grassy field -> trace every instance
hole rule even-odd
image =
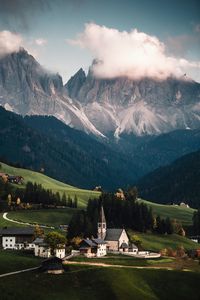
[[[140,239],[142,242],[142,247],[147,250],[158,251],[165,248],[171,248],[175,249],[180,246],[183,246],[186,250],[189,249],[199,249],[200,245],[196,243],[185,237],[183,237],[179,235],[174,234],[170,235],[163,235],[143,233],[136,233],[136,234]]]
[[[33,254],[31,254],[23,253],[22,251],[18,251],[14,250],[15,251],[9,250],[0,250],[0,274],[21,270],[28,268],[36,267],[40,265],[41,263],[41,259],[33,256]]]
[[[70,259],[71,261],[84,262],[94,262],[108,264],[116,265],[133,266],[165,266],[166,264],[174,262],[174,259],[172,258],[166,258],[148,259],[136,258],[128,256],[122,255],[108,255],[108,256],[97,258],[87,258],[83,256],[73,257],[75,258]]]
[[[15,220],[20,221],[31,223],[34,223],[57,227],[58,226],[62,224],[68,224],[73,214],[74,214],[79,211],[78,210],[78,209],[69,208],[66,208],[62,209],[53,209],[33,210],[13,211],[8,213],[7,217]]]
[[[19,175],[23,177],[24,178],[24,182],[27,183],[28,181],[35,182],[42,185],[45,189],[50,189],[54,192],[58,192],[62,195],[64,192],[72,197],[77,196],[78,198],[78,205],[81,207],[85,207],[88,199],[91,197],[91,198],[98,197],[100,193],[93,191],[80,189],[66,184],[64,183],[51,178],[43,174],[24,169],[12,167],[3,163],[1,163],[2,168],[1,168],[0,172],[8,173],[10,175]],[[19,187],[21,186],[16,186]]]
[[[155,270],[140,270],[116,268],[110,268],[70,266],[63,275],[51,275],[34,272],[20,274],[0,279],[1,300],[15,300],[19,299],[24,300],[28,298],[30,300],[34,299],[41,300],[54,300],[56,299],[63,300],[67,299],[72,300],[77,300],[81,299],[88,300],[108,299],[117,300],[171,300],[176,299],[186,300],[191,299],[196,300],[200,300],[200,291],[199,287],[200,277],[200,273],[175,271]]]
[[[140,199],[138,202],[142,202],[146,204],[150,207],[152,208],[153,213],[162,217],[167,218],[165,217],[170,217],[171,219],[175,219],[181,222],[183,226],[188,226],[192,224],[192,219],[195,209],[182,207],[178,206],[168,205],[164,205],[155,203]]]

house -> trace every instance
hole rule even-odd
[[[108,251],[125,252],[129,252],[130,243],[129,240],[128,236],[125,229],[121,228],[107,228],[107,226],[103,207],[102,205],[100,211],[99,217],[98,228],[97,236],[98,234],[98,239],[101,239],[105,241],[107,245],[107,249]],[[134,244],[134,252],[138,251],[138,249]],[[132,244],[132,248],[133,250],[133,246]]]
[[[37,256],[45,258],[49,258],[53,255],[51,255],[51,251],[50,247],[45,241],[43,238],[36,238],[33,242],[35,246],[34,251],[35,256]],[[55,250],[55,254],[54,252],[55,257],[60,258],[64,258],[65,256],[65,245],[59,245]]]
[[[116,192],[115,195],[116,197],[122,200],[125,200],[125,196],[123,191],[120,187]]]
[[[0,243],[2,248],[5,249],[13,249],[17,250],[18,249],[33,250],[35,246],[33,242],[34,238],[34,228],[30,227],[26,227],[22,228],[18,227],[6,227],[1,229],[0,230]]]
[[[51,257],[53,258],[49,258],[43,261],[41,267],[40,266],[40,271],[51,274],[61,274],[65,271],[64,270],[62,262],[62,259],[61,259],[57,257]]]
[[[107,250],[106,243],[103,239],[99,239],[100,238],[96,239],[84,239],[81,241],[79,250],[80,252],[81,253],[88,257],[99,257],[104,256],[107,254]]]
[[[23,184],[23,182],[24,178],[21,176],[8,175],[8,182],[11,183],[19,184]]]
[[[182,201],[179,205],[179,206],[187,208],[190,208],[189,205],[183,202]]]

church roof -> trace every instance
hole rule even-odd
[[[103,206],[101,206],[99,216],[99,223],[106,223],[106,221],[104,211]]]
[[[105,242],[106,240],[109,241],[118,241],[122,233],[123,229],[119,229],[113,228],[109,229],[109,227],[106,232]]]

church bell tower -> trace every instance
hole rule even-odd
[[[106,236],[106,221],[104,211],[103,206],[101,206],[100,211],[98,225],[98,237],[99,239],[103,239],[104,240]]]

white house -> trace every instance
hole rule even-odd
[[[34,228],[28,227],[20,228],[22,227],[7,227],[9,228],[4,228],[0,229],[0,237],[1,247],[4,249],[12,249],[19,250],[17,249],[33,250],[35,246],[33,242],[34,236]]]
[[[44,258],[48,258],[52,256],[51,254],[51,250],[49,246],[44,240],[43,238],[36,238],[33,242],[35,246],[34,251],[35,256],[39,256]],[[65,245],[59,245],[55,250],[54,256],[58,257],[59,258],[64,258],[65,256]]]

